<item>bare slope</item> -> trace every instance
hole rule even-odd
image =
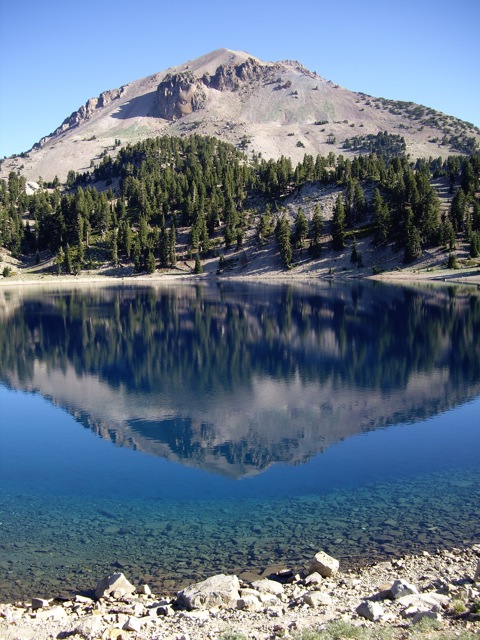
[[[247,53],[220,49],[197,59],[103,93],[97,98],[92,98],[70,116],[50,135],[45,137],[28,152],[2,162],[0,174],[4,178],[12,170],[18,170],[30,180],[59,178],[64,181],[69,170],[85,172],[106,153],[114,155],[119,141],[122,145],[156,135],[187,135],[191,132],[217,136],[251,151],[261,152],[264,157],[290,156],[296,162],[305,154],[352,153],[343,147],[346,139],[386,131],[404,136],[408,151],[413,157],[444,156],[467,149],[464,144],[480,143],[480,131],[473,126],[430,109],[409,103],[396,102],[352,92],[324,79],[295,61],[263,62]]]

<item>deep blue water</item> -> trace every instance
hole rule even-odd
[[[37,589],[47,595],[91,588],[105,574],[120,568],[134,581],[146,580],[155,587],[170,589],[220,571],[260,573],[281,566],[301,566],[321,547],[346,562],[363,562],[417,551],[480,542],[480,296],[472,289],[406,289],[376,285],[271,287],[226,284],[221,286],[147,289],[95,289],[90,291],[20,290],[1,291],[4,314],[1,327],[0,408],[0,599],[18,598]]]

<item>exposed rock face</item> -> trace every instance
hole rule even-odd
[[[245,62],[235,65],[220,65],[212,77],[207,74],[203,76],[202,81],[211,88],[221,91],[234,91],[238,89],[241,84],[250,81],[258,81],[264,78],[265,74],[271,75],[274,71],[272,67],[267,67],[252,58],[248,58]]]
[[[121,97],[124,91],[124,86],[119,88],[103,92],[97,97],[91,98],[77,110],[64,120],[62,124],[51,134],[41,139],[33,148],[41,147],[51,138],[77,126],[90,119],[94,114],[97,109],[105,107],[112,101]]]
[[[173,121],[200,109],[205,105],[206,99],[206,94],[201,82],[195,78],[193,74],[189,72],[175,74],[168,74],[158,86],[156,96],[155,115],[162,118]]]

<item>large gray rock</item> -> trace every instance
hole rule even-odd
[[[266,579],[255,581],[252,583],[252,587],[258,591],[265,593],[269,593],[277,596],[281,595],[284,591],[283,585],[278,582],[272,580]]]
[[[105,625],[103,618],[99,615],[89,615],[83,617],[74,629],[74,633],[82,636],[85,638],[97,637],[102,631]]]
[[[473,579],[475,583],[480,582],[480,561],[479,559],[477,566]]]
[[[325,607],[331,605],[332,599],[330,595],[326,593],[319,591],[310,591],[303,595],[302,600],[309,606],[314,608],[319,607]]]
[[[320,550],[314,557],[310,563],[308,570],[308,575],[316,572],[323,577],[330,577],[337,573],[339,568],[339,561]]]
[[[240,598],[239,590],[240,586],[237,576],[220,574],[190,586],[177,593],[177,601],[179,605],[189,610],[196,609],[207,609],[215,607],[230,608],[237,608],[237,602]]]
[[[389,597],[394,600],[397,600],[402,597],[413,594],[418,594],[418,589],[413,585],[402,579],[396,579],[393,583],[389,591]]]
[[[111,597],[118,599],[126,595],[130,595],[135,592],[135,588],[126,578],[123,573],[116,573],[112,575],[104,578],[98,583],[95,592],[95,597],[98,601],[100,598]]]
[[[377,621],[384,615],[384,611],[382,607],[379,603],[370,601],[364,601],[358,606],[356,610],[357,614],[366,619],[372,621]]]

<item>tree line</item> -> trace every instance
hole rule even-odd
[[[293,265],[296,255],[308,251],[312,259],[318,257],[327,234],[331,239],[331,246],[338,251],[344,250],[353,231],[368,235],[377,246],[391,244],[403,253],[405,262],[412,262],[429,246],[443,246],[452,252],[460,237],[468,239],[472,258],[480,256],[480,208],[479,197],[480,155],[409,161],[398,147],[398,156],[372,152],[349,159],[331,152],[326,157],[306,155],[296,166],[286,157],[266,160],[256,153],[250,160],[236,147],[212,137],[193,136],[184,138],[165,136],[122,147],[114,160],[109,154],[91,172],[80,174],[70,172],[63,190],[57,179],[27,196],[25,178],[12,172],[7,179],[0,181],[0,245],[16,254],[39,255],[47,250],[54,257],[59,271],[74,273],[107,261],[116,266],[120,263],[132,263],[139,272],[175,266],[179,253],[197,260],[197,268],[201,268],[201,257],[242,247],[248,231],[254,230],[257,243],[261,245],[275,238],[279,254],[288,268]],[[332,220],[327,226],[319,202],[308,218],[301,206],[292,221],[282,206],[286,198],[308,184],[339,189]],[[450,186],[451,202],[448,211],[443,210],[432,181],[441,178]],[[378,148],[397,149],[398,140],[383,132],[375,143]],[[362,263],[353,241],[352,260]]]

